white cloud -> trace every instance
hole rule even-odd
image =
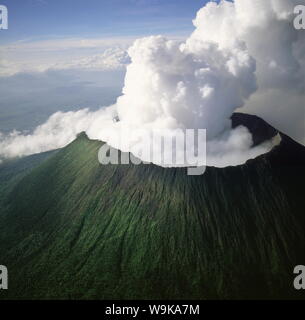
[[[6,44],[0,46],[0,51],[3,53],[15,52],[18,51],[23,53],[37,51],[42,52],[44,51],[49,52],[53,51],[54,52],[65,50],[78,49],[97,49],[99,50],[117,46],[126,47],[130,45],[135,39],[135,37],[105,37],[101,38],[94,39],[90,38],[69,38],[43,40],[35,41],[30,39]]]
[[[81,131],[86,131],[90,138],[100,139],[115,147],[121,148],[118,142],[120,131],[127,128],[135,131],[141,128],[146,129],[206,128],[208,136],[208,164],[217,166],[236,165],[267,151],[274,145],[274,141],[252,148],[252,138],[247,129],[241,127],[231,130],[229,118],[233,112],[243,106],[263,111],[275,120],[277,108],[285,109],[284,114],[294,103],[293,112],[302,116],[302,106],[298,105],[304,95],[305,74],[302,65],[304,61],[304,36],[292,27],[292,11],[295,1],[277,0],[235,0],[235,2],[222,1],[218,4],[212,1],[199,11],[194,22],[196,28],[192,35],[184,42],[170,41],[160,35],[137,40],[128,51],[132,62],[128,66],[122,96],[118,98],[116,105],[93,113],[85,110],[74,113],[56,113],[46,123],[35,130],[32,135],[13,134],[0,142],[0,156],[9,156],[29,154],[63,146],[75,138],[76,134]],[[94,65],[90,59],[74,63],[87,66]],[[115,124],[111,119],[117,113],[121,121]],[[94,60],[97,65],[105,65],[98,57]],[[289,106],[283,106],[283,95]],[[134,144],[138,144],[139,139],[135,138]]]
[[[105,37],[97,39],[87,38],[69,38],[41,40],[28,39],[21,41],[0,45],[0,76],[10,76],[22,72],[44,72],[49,69],[53,68],[66,70],[70,68],[74,69],[79,68],[85,68],[101,70],[108,69],[121,68],[127,61],[126,53],[128,48],[136,39],[136,37],[127,37]],[[181,39],[181,37],[173,37],[175,39]]]
[[[106,70],[118,70],[123,69],[130,63],[130,59],[126,50],[117,47],[115,48],[110,48],[104,51],[103,53],[71,61],[72,62],[59,63],[53,66],[52,65],[52,69],[57,69],[61,70],[70,69],[83,69]]]
[[[115,38],[91,39],[66,39],[38,41],[21,41],[14,43],[0,46],[0,76],[11,76],[23,72],[31,73],[34,72],[44,72],[50,69],[62,70],[73,69],[86,69],[107,70],[122,69],[128,61],[126,50],[135,39],[130,37],[122,38]]]
[[[24,135],[18,131],[14,131],[10,134],[6,136],[0,135],[1,155],[5,157],[13,157],[17,155],[27,155],[42,152],[59,148],[74,140],[76,136],[79,132],[86,131],[100,112],[94,113],[90,113],[88,109],[84,109],[76,112],[57,112],[50,117],[47,122],[42,125],[37,127],[31,135]]]
[[[231,46],[233,42],[240,41],[246,45],[250,55],[255,58],[257,67],[256,73],[258,84],[258,91],[251,96],[241,111],[255,114],[263,118],[301,143],[305,143],[305,33],[295,30],[292,23],[294,18],[293,10],[295,5],[299,4],[299,0],[236,0],[234,4],[227,2],[218,6],[212,3],[198,12],[195,22],[197,28],[193,35],[198,41],[213,41],[223,48]]]

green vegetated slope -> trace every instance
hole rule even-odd
[[[305,263],[305,251],[304,148],[283,135],[283,143],[267,155],[262,156],[241,166],[224,168],[208,168],[203,176],[186,176],[186,169],[166,169],[152,165],[99,165],[96,155],[103,142],[90,140],[82,133],[75,141],[49,158],[12,186],[10,192],[1,202],[0,227],[0,264],[7,265],[9,272],[9,290],[0,292],[0,297],[6,299],[209,299],[302,298],[301,293],[293,289],[293,266]]]
[[[3,199],[14,185],[32,169],[34,168],[57,152],[59,150],[50,151],[29,156],[22,158],[17,158],[0,162],[0,202],[2,197]]]

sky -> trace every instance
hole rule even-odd
[[[137,38],[150,35],[163,34],[173,38],[186,38],[194,28],[192,23],[197,11],[207,2],[203,0],[89,0],[0,0],[1,4],[7,6],[9,18],[9,29],[0,31],[0,132],[8,133],[14,130],[31,130],[44,121],[55,111],[75,110],[86,107],[93,109],[115,102],[122,89],[125,72],[125,65],[129,62],[125,51]]]
[[[196,12],[207,1],[203,0],[123,0],[43,0],[1,0],[1,4],[6,5],[9,11],[9,30],[1,33],[0,40],[2,44],[14,41],[36,41],[45,39],[82,37],[87,38],[106,36],[117,36],[121,37],[126,36],[135,36],[158,33],[178,35],[187,33],[192,30],[192,20]]]
[[[28,139],[27,135],[33,133],[39,124],[48,123],[57,133],[57,117],[49,118],[53,113],[74,111],[67,116],[88,116],[87,121],[81,121],[82,125],[93,117],[91,113],[113,104],[120,106],[118,98],[124,95],[126,102],[121,103],[127,121],[140,118],[146,120],[143,106],[148,108],[147,115],[159,114],[156,110],[160,107],[166,118],[170,113],[178,123],[203,125],[199,115],[204,116],[207,125],[219,126],[219,133],[226,125],[227,119],[235,109],[260,116],[272,125],[301,143],[305,144],[305,89],[305,32],[293,29],[293,7],[299,0],[250,0],[220,1],[193,0],[0,0],[0,4],[8,7],[8,30],[0,30],[0,143],[10,144],[11,138]],[[205,104],[210,110],[210,120],[200,110]],[[204,75],[206,64],[212,66],[212,76]],[[173,46],[167,39],[180,41],[183,45]],[[135,44],[136,39],[150,36],[149,40]],[[79,127],[72,130],[68,140],[73,138]],[[155,93],[157,79],[164,80]],[[89,108],[89,113],[76,113],[81,109]],[[215,115],[215,105],[224,111]],[[155,75],[157,69],[160,75],[149,80],[149,75]],[[179,108],[177,98],[180,102],[180,113],[173,115]],[[29,150],[47,150],[40,148],[36,149],[31,145]],[[72,122],[63,117],[63,124]],[[171,83],[178,77],[181,81]],[[167,38],[150,37],[160,35]],[[197,108],[196,112],[189,112],[193,108]],[[164,101],[163,97],[167,97],[170,101]],[[50,133],[48,124],[45,129]]]
[[[43,64],[47,68],[56,63],[65,63],[75,58],[81,58],[95,53],[99,53],[108,48],[117,46],[127,48],[137,38],[150,35],[162,34],[174,38],[186,38],[193,29],[192,21],[195,17],[196,13],[207,1],[203,0],[98,0],[9,0],[1,0],[1,4],[7,6],[9,14],[9,30],[1,30],[0,37],[0,67],[6,62],[0,73],[4,73],[5,68],[12,74],[15,68],[17,72],[25,69],[31,69],[32,64],[41,70]]]

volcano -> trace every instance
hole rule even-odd
[[[282,142],[269,152],[240,166],[221,168],[208,167],[203,176],[188,176],[185,168],[164,168],[153,165],[100,165],[97,158],[98,152],[103,142],[90,140],[83,132],[74,141],[63,149],[3,163],[0,167],[0,264],[7,266],[9,273],[9,290],[0,290],[0,298],[5,299],[278,299],[305,298],[303,293],[293,288],[294,266],[305,263],[305,200],[304,193],[305,171],[305,148],[257,117],[243,114],[234,114],[232,120],[233,127],[244,125],[252,132],[254,146],[280,133]]]

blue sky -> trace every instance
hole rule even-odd
[[[50,38],[79,37],[126,36],[138,36],[150,34],[173,34],[181,35],[188,34],[192,29],[192,21],[198,9],[202,7],[207,1],[205,0],[0,0],[0,3],[7,6],[9,11],[9,30],[2,31],[0,34],[0,43],[4,44],[10,42],[24,40],[38,40]]]
[[[9,14],[9,30],[0,30],[0,132],[8,132],[14,129],[21,130],[31,130],[37,125],[44,122],[53,113],[58,110],[65,111],[88,107],[92,109],[115,102],[122,89],[126,69],[120,65],[120,58],[135,39],[144,36],[160,34],[173,38],[185,38],[193,31],[192,21],[198,11],[208,0],[0,0],[0,4],[7,6]]]

